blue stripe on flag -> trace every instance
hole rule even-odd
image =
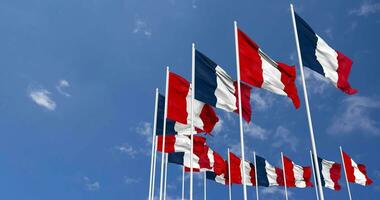
[[[316,51],[318,38],[312,28],[300,17],[295,13],[295,17],[296,21],[298,37],[299,37],[299,41],[302,57],[303,65],[311,69],[324,76],[325,76],[323,69],[321,65],[318,61],[316,55]]]
[[[216,178],[216,174],[215,173],[210,171],[206,171],[206,178],[212,180],[216,181],[215,180]]]
[[[217,99],[215,95],[215,91],[217,88],[217,79],[216,70],[217,64],[203,54],[196,50],[195,53],[195,99],[196,99],[205,103],[213,106],[216,107]]]
[[[258,185],[260,186],[269,187],[269,181],[267,176],[266,167],[265,169],[266,165],[265,159],[261,157],[256,155],[256,163],[257,175]]]
[[[186,153],[182,152],[176,152],[172,153],[169,153],[168,156],[168,162],[171,163],[180,165],[184,165],[184,154]]]
[[[325,183],[324,178],[322,172],[322,159],[318,157],[318,167],[320,172],[321,178],[321,182],[322,186],[325,186]]]
[[[163,95],[159,94],[158,101],[157,115],[156,128],[156,135],[163,135],[163,126],[164,118],[165,102],[165,98]],[[175,122],[169,119],[167,119],[166,128],[166,135],[175,135],[177,134],[174,128],[175,124]]]

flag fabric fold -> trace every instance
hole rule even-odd
[[[262,88],[274,93],[280,95],[288,96],[292,101],[295,107],[299,109],[300,103],[297,90],[295,83],[296,75],[296,70],[294,66],[289,66],[283,63],[277,62],[273,60],[261,50],[257,44],[252,40],[242,31],[238,28],[238,39],[240,67],[241,80],[255,87]]]
[[[157,150],[161,152],[162,152],[162,142],[165,137],[165,153],[182,152],[190,152],[191,150],[191,140],[189,136],[183,135],[169,135],[164,137],[160,135],[158,137]],[[204,147],[206,140],[204,137],[198,136],[192,136],[194,137],[193,146],[193,151],[196,152],[201,152],[204,148]]]
[[[258,185],[261,186],[267,187],[276,186],[284,186],[283,172],[282,169],[273,166],[264,158],[256,155],[256,165],[257,173]]]
[[[237,156],[231,152],[230,153],[230,172],[231,184],[242,184],[244,183],[249,186],[253,186],[256,184],[255,179],[255,168],[253,164],[247,161],[243,161]],[[245,167],[245,180],[243,181],[242,167]]]
[[[228,73],[224,69],[202,53],[197,50],[195,52],[195,99],[213,106],[224,110],[228,112],[234,112],[238,111],[238,106],[237,85]],[[246,90],[242,90],[242,97],[248,98],[248,101],[242,99],[243,116],[246,121],[250,123],[251,114],[251,110],[249,98],[250,98],[250,89],[243,88]]]
[[[228,185],[229,184],[228,177],[227,178],[225,174],[223,174],[217,175],[216,173],[211,171],[207,171],[206,174],[206,178],[210,180],[212,180],[216,182],[224,185]]]
[[[304,167],[296,164],[286,156],[283,156],[284,167],[286,179],[286,186],[289,187],[295,187],[299,188],[312,187],[311,176],[311,168],[310,166]]]
[[[296,22],[297,30],[301,52],[302,59],[303,65],[309,68],[327,78],[331,82],[338,88],[347,94],[353,94],[357,93],[357,90],[351,87],[348,81],[351,69],[352,63],[351,59],[346,56],[340,52],[330,47],[320,36],[316,34],[310,26],[296,13],[294,13]]]
[[[339,183],[339,181],[341,177],[341,164],[331,161],[326,160],[318,157],[318,162],[320,173],[322,176],[322,180],[321,178],[322,183],[322,187],[323,186],[330,189],[335,190],[337,191],[341,189],[341,187]]]
[[[346,175],[349,182],[354,183],[356,183],[365,186],[372,184],[373,182],[368,176],[366,170],[366,166],[362,164],[357,164],[348,154],[343,151],[342,151],[344,162],[345,167],[346,171]]]

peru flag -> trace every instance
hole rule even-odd
[[[180,152],[184,152],[191,151],[191,140],[189,136],[181,135],[167,135],[169,136],[165,136],[165,153]],[[206,140],[204,137],[198,136],[194,136],[193,147],[194,152],[198,152],[203,151]],[[158,143],[157,150],[161,152],[162,152],[162,147],[163,139],[164,137],[160,135],[159,137],[158,135]]]
[[[213,106],[224,110],[228,112],[236,112],[238,108],[237,84],[234,83],[234,81],[229,74],[217,64],[209,58],[200,52],[196,50],[195,53],[195,99]],[[248,97],[248,101],[241,101],[246,104],[242,105],[244,115],[244,119],[248,122],[250,122],[251,114],[251,110],[249,98],[250,98],[250,89],[246,90],[241,89],[243,97]]]
[[[298,96],[297,89],[295,84],[296,74],[296,70],[294,66],[289,66],[285,64],[277,62],[273,60],[262,51],[257,44],[253,41],[242,31],[238,29],[238,42],[240,66],[240,70],[241,80],[251,85],[256,87],[265,89],[276,94],[281,95],[288,96],[292,101],[295,107],[299,109],[300,101]]]
[[[286,186],[289,187],[295,187],[299,188],[312,187],[311,176],[311,167],[304,167],[297,165],[291,160],[287,157],[283,156],[284,167],[286,179]]]
[[[274,186],[284,186],[283,172],[281,168],[274,167],[265,159],[261,157],[256,155],[256,165],[257,173],[258,185],[261,186],[267,187]]]
[[[185,79],[175,73],[169,72],[168,110],[168,118],[182,124],[189,125],[191,124],[191,94],[190,83]],[[219,120],[215,112],[211,106],[197,100],[194,100],[194,125],[198,130],[203,132],[210,133],[213,129],[215,125]],[[189,129],[188,134],[195,133]]]
[[[321,173],[323,178],[321,179],[322,183],[322,186],[333,190],[337,190],[337,191],[341,189],[341,186],[339,185],[339,181],[341,177],[341,164],[331,161],[326,160],[318,157],[318,161],[320,173]]]
[[[368,176],[367,174],[365,165],[361,164],[358,164],[354,161],[352,159],[348,154],[343,151],[342,150],[344,165],[345,165],[346,173],[347,178],[349,182],[354,183],[356,183],[364,186],[372,184],[373,182]]]
[[[254,165],[246,161],[242,162],[242,161],[239,157],[234,154],[230,152],[230,170],[231,183],[234,184],[243,184],[243,180],[242,167],[245,167],[245,179],[244,183],[249,186],[253,186],[256,184],[255,179],[255,171]]]
[[[224,185],[228,185],[229,184],[228,177],[224,174],[217,175],[216,173],[211,171],[207,171],[206,174],[206,178],[210,180],[212,180],[216,182]]]
[[[352,61],[346,56],[330,47],[320,36],[316,34],[310,26],[300,17],[294,12],[295,16],[297,29],[303,64],[307,67],[320,74],[325,77],[334,84],[334,86],[338,88],[344,92],[351,95],[357,93],[357,90],[351,87],[348,81],[352,65]]]

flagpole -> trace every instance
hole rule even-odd
[[[208,199],[207,198],[207,192],[206,179],[206,170],[204,173],[204,200]]]
[[[257,169],[256,157],[256,153],[255,151],[253,152],[254,156],[254,165],[255,169],[254,167],[255,172],[255,176],[256,190],[256,200],[259,200],[259,191],[258,184]]]
[[[303,89],[305,102],[308,121],[309,128],[312,147],[314,164],[318,164],[317,155],[317,150],[314,135],[312,122],[310,110],[309,105],[307,90],[305,80],[302,60],[300,48],[298,36],[296,24],[294,11],[293,4],[290,4],[292,19],[295,38],[300,69],[302,82]],[[321,181],[321,177],[320,172],[318,169],[316,172],[318,184],[319,194],[320,200],[324,200],[324,196]]]
[[[185,166],[183,166],[182,169],[182,200],[184,200],[184,189],[185,191],[184,186],[185,182],[184,184],[185,180]]]
[[[228,147],[228,181],[229,187],[228,185],[229,189],[229,200],[232,200],[232,195],[231,191],[232,193],[231,188],[232,190],[231,186],[232,188],[231,181],[231,176],[230,161],[230,150]]]
[[[155,184],[156,168],[157,152],[157,137],[155,134],[154,142],[155,146],[154,147],[155,151],[154,149],[154,155],[153,170],[152,185],[152,187],[151,200],[155,199],[154,198],[155,188]]]
[[[166,196],[167,182],[167,178],[168,162],[168,154],[165,154],[165,169],[164,184],[164,195],[163,199],[166,200],[167,194]]]
[[[310,149],[310,157],[312,165],[312,169],[314,182],[315,186],[314,186],[316,194],[317,200],[319,200],[318,190],[317,187],[317,183],[315,174],[315,170],[319,170],[319,165],[318,168],[315,168],[313,160],[312,152]]]
[[[281,158],[283,170],[284,182],[285,194],[286,200],[288,200],[287,184],[286,176],[285,167],[284,163],[283,152],[281,152]]]
[[[165,96],[165,105],[164,114],[163,131],[162,150],[161,157],[161,161],[160,186],[160,191],[159,200],[162,200],[163,194],[163,187],[164,171],[164,167],[165,159],[164,161],[165,149],[165,144],[166,128],[167,110],[168,99],[168,95],[169,77],[169,67],[167,67],[166,70],[166,77]]]
[[[194,125],[194,104],[195,86],[195,45],[196,44],[192,43],[192,83],[190,89],[191,87],[191,133],[191,145],[190,164],[190,200],[193,200],[193,143],[194,139],[193,135]]]
[[[239,111],[239,119],[240,133],[241,151],[243,163],[245,160],[244,139],[243,129],[242,112],[241,90],[240,77],[240,64],[239,55],[238,38],[237,23],[238,22],[234,21],[235,45],[236,58],[237,78],[238,91]],[[243,177],[243,192],[244,200],[247,200],[247,189],[245,181],[246,180],[245,175],[245,168],[243,165],[242,169]]]
[[[155,148],[155,144],[156,126],[158,101],[158,95],[159,93],[158,88],[156,88],[155,93],[155,100],[154,117],[153,127],[152,138],[152,142],[151,159],[150,173],[149,186],[149,195],[148,199],[152,200],[152,188],[154,187],[153,184],[152,179],[153,181],[153,162],[155,162],[154,160]]]
[[[352,198],[349,184],[346,170],[344,159],[343,154],[342,148],[340,145],[339,149],[340,147],[340,151],[342,162],[345,175],[346,182],[349,198],[351,200],[352,200]]]

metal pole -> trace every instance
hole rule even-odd
[[[166,196],[167,186],[167,180],[168,164],[168,154],[165,154],[165,169],[164,184],[164,200],[166,200],[167,194]]]
[[[191,91],[191,145],[190,164],[190,200],[193,200],[193,143],[194,139],[193,135],[194,125],[194,104],[195,86],[195,45],[196,44],[192,43],[192,83],[190,87]]]
[[[344,159],[343,154],[342,148],[340,145],[340,151],[342,162],[345,175],[347,188],[349,197],[349,200],[352,200],[352,198],[349,184],[346,170]]]
[[[230,160],[230,150],[228,147],[228,176],[229,192],[229,200],[232,200],[232,193],[231,188],[232,190],[231,186],[232,188],[231,179],[231,175]]]
[[[245,161],[245,157],[244,140],[243,128],[242,109],[241,93],[240,78],[240,66],[239,55],[238,36],[237,23],[235,20],[234,23],[235,41],[236,59],[237,79],[238,91],[239,111],[239,120],[240,134],[241,150],[241,154],[243,162]],[[245,175],[245,168],[243,165],[242,169],[243,177],[243,192],[244,200],[247,200],[247,189],[245,181],[246,180]]]
[[[158,88],[156,88],[155,93],[155,100],[154,117],[153,127],[152,138],[152,142],[151,159],[150,171],[149,188],[149,195],[148,199],[153,200],[151,199],[152,195],[152,188],[154,187],[152,181],[154,175],[153,174],[153,166],[155,150],[155,144],[156,126],[157,115],[158,99],[158,95],[159,93]]]
[[[151,200],[155,199],[154,198],[155,188],[155,184],[156,168],[157,152],[157,141],[158,139],[157,138],[159,137],[155,136],[154,143],[155,144],[154,149],[155,147],[154,155],[153,170],[152,185],[152,187]]]
[[[304,75],[302,59],[299,42],[295,18],[294,9],[292,4],[290,4],[292,19],[295,38],[300,69],[303,88],[305,102],[307,115],[308,123],[310,134],[311,141],[313,154],[314,164],[318,163],[317,157],[317,150],[314,135],[312,121],[309,105],[307,90]],[[321,182],[321,176],[319,170],[317,170],[317,174],[316,172],[318,182],[319,196],[321,200],[324,200],[324,196],[322,187]]]
[[[204,173],[204,200],[208,199],[207,198],[207,192],[206,179],[206,170]]]
[[[258,183],[257,170],[256,156],[256,152],[255,151],[253,152],[254,156],[254,165],[255,169],[254,167],[255,173],[255,180],[256,186],[255,184],[256,188],[256,200],[259,200],[259,190],[258,186],[259,187]]]
[[[317,182],[315,174],[315,170],[319,170],[319,166],[318,164],[318,168],[315,168],[314,162],[313,161],[313,157],[311,149],[310,152],[310,156],[312,167],[313,177],[315,186],[314,186],[316,194],[317,200],[319,200],[318,190],[317,186]]]
[[[283,156],[283,152],[281,152],[281,157],[283,169],[284,182],[285,194],[286,200],[288,200],[287,186],[286,175],[284,161]]]
[[[183,166],[182,169],[182,200],[184,200],[184,196],[185,188],[184,190],[185,178],[185,166]]]
[[[160,186],[160,191],[159,200],[162,200],[163,194],[163,189],[164,169],[164,165],[165,161],[164,157],[165,153],[165,144],[166,128],[167,110],[168,99],[168,95],[169,77],[169,67],[167,67],[166,70],[166,80],[165,99],[165,108],[164,113],[163,132],[162,150],[161,157],[161,167]]]

